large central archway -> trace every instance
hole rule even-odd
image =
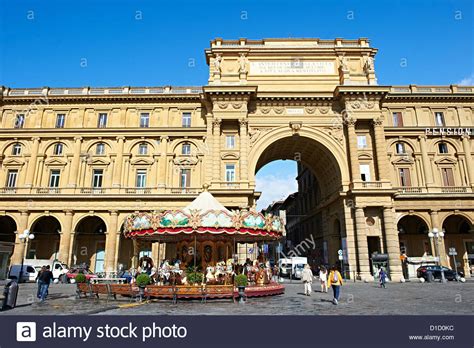
[[[347,233],[345,223],[344,202],[339,193],[347,189],[349,182],[349,174],[347,164],[347,160],[342,144],[334,138],[320,130],[314,128],[304,127],[299,130],[297,135],[292,135],[290,128],[279,128],[267,133],[255,142],[249,155],[249,173],[252,180],[258,171],[268,163],[278,160],[292,160],[298,162],[298,194],[294,196],[295,202],[287,211],[287,240],[291,241],[287,246],[286,252],[296,251],[299,256],[308,256],[308,261],[313,265],[327,265],[340,264],[338,256],[338,250],[347,248]],[[345,259],[347,265],[347,253]]]

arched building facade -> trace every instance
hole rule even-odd
[[[309,180],[311,189],[298,194],[306,217],[299,225],[298,239],[315,238],[315,250],[306,251],[308,255],[318,255],[322,263],[338,263],[338,249],[344,250],[344,260],[350,277],[367,278],[373,273],[374,254],[386,255],[391,278],[402,278],[404,257],[421,262],[437,257],[443,265],[455,266],[448,254],[449,248],[457,248],[457,265],[470,274],[474,260],[474,168],[471,130],[474,126],[474,86],[381,86],[377,84],[374,61],[377,52],[364,37],[358,40],[280,39],[252,40],[213,40],[205,53],[210,72],[206,86],[193,87],[30,88],[24,89],[2,87],[0,99],[1,126],[0,131],[0,265],[20,262],[22,258],[55,258],[70,264],[86,262],[96,271],[112,272],[121,264],[129,266],[141,255],[174,257],[178,246],[151,244],[139,245],[123,238],[121,231],[126,216],[132,212],[182,208],[195,198],[205,183],[216,198],[228,208],[253,209],[260,194],[255,189],[255,174],[265,164],[278,159],[297,160],[301,169],[301,180]],[[29,230],[39,237],[27,246],[17,236],[24,230]],[[445,238],[435,241],[427,236],[432,229],[445,230]]]

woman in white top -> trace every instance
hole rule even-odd
[[[319,276],[321,284],[321,292],[328,292],[327,283],[327,271],[325,267],[323,266],[320,267]]]

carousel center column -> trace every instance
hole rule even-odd
[[[115,256],[117,251],[116,248],[117,244],[116,242],[118,235],[118,215],[117,211],[110,211],[109,229],[107,230],[106,241],[105,266],[105,270],[108,276],[112,274],[117,271],[116,270],[114,265],[115,261]]]

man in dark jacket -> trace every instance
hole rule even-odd
[[[53,280],[53,274],[50,269],[50,268],[49,264],[45,269],[39,276],[38,280],[41,285],[40,296],[40,302],[44,302],[47,295],[49,286],[51,281]]]

